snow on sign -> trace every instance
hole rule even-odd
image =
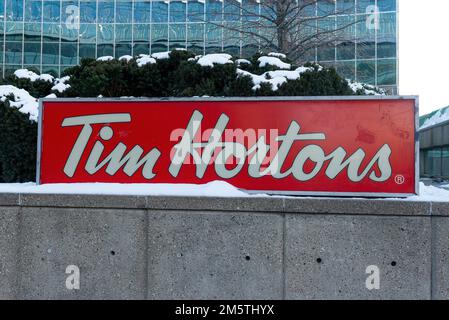
[[[202,184],[218,180],[225,181],[243,190],[277,194],[351,196],[408,196],[418,193],[417,162],[417,107],[415,97],[355,97],[218,99],[210,98],[175,100],[127,100],[45,99],[40,102],[38,183],[81,183],[85,182],[122,183],[181,183]]]

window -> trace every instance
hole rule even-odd
[[[94,1],[90,1],[86,2],[82,1],[81,3],[80,1],[80,22],[83,23],[92,23],[96,22],[96,2]]]
[[[335,14],[335,5],[336,5],[334,0],[318,0],[317,3],[317,15],[320,16],[326,16],[330,15]]]
[[[378,85],[396,85],[396,59],[380,59],[382,60],[378,60],[378,72],[377,79]]]
[[[23,21],[23,0],[5,0],[6,2],[6,17],[8,21]]]
[[[188,34],[187,32],[188,38],[187,43],[188,47],[187,49],[195,53],[196,54],[203,54],[204,52],[204,24],[188,24]]]
[[[170,50],[177,48],[185,48],[186,46],[186,25],[184,24],[171,24],[169,28],[170,36],[169,35],[170,41]]]
[[[357,8],[357,13],[367,13],[371,12],[370,7],[375,6],[375,0],[357,0],[357,5],[356,10]]]
[[[7,22],[6,24],[6,28],[5,33],[6,41],[22,41],[23,37],[23,28],[24,24],[21,22]]]
[[[147,42],[147,44],[150,40],[150,25],[148,24],[134,24],[134,28],[133,33],[134,42]],[[149,53],[147,52],[146,52],[147,54]]]
[[[42,13],[42,1],[32,0],[26,0],[25,5],[25,21],[30,21],[39,22],[41,21]],[[1,3],[3,1],[0,1],[0,5]]]
[[[41,62],[41,43],[39,42],[25,42],[24,45],[24,63],[27,64],[40,64]]]
[[[101,24],[97,25],[97,41],[100,43],[113,43],[114,37],[114,25],[112,24]]]
[[[189,22],[204,22],[204,5],[202,2],[196,1],[188,1],[187,13]]]
[[[95,54],[96,48],[95,44],[80,44],[79,47],[79,53],[80,59],[83,58],[95,58]]]
[[[375,85],[375,61],[373,60],[369,60],[367,61],[359,61],[357,64],[357,71],[356,80],[363,83]]]
[[[346,79],[355,79],[355,61],[346,61],[342,62],[337,62],[335,66],[337,71],[340,76]]]
[[[170,1],[170,22],[185,22],[186,20],[186,3],[179,1]]]
[[[24,26],[24,37],[25,41],[35,41],[40,42],[41,40],[41,24],[39,23],[25,23]]]
[[[60,20],[60,10],[61,10],[59,1],[44,1],[43,8],[44,6],[43,13],[43,21],[46,22],[59,22]],[[67,14],[66,10],[67,8],[71,9],[70,5],[74,6],[79,4],[76,2],[70,1],[68,2],[64,2],[63,13],[63,17],[69,17],[67,16],[70,14],[70,10]],[[65,22],[65,18],[64,19]]]
[[[114,21],[115,14],[114,9],[114,4],[113,2],[103,1],[99,1],[98,4],[98,17],[99,23],[113,23]]]
[[[166,24],[154,24],[151,31],[152,33],[152,44],[151,51],[152,53],[169,51],[168,50],[168,25]]]
[[[444,147],[442,150],[442,173],[443,177],[449,177],[449,147]]]
[[[353,14],[355,11],[355,0],[338,0],[337,3],[336,13],[339,14]]]
[[[432,149],[426,150],[424,152],[424,171],[425,175],[433,177],[434,176],[436,177],[441,176],[442,171],[442,149],[440,148],[434,148],[436,149]]]
[[[79,37],[79,41],[83,43],[95,43],[96,39],[96,24],[81,24],[80,26]]]
[[[207,21],[222,21],[223,11],[223,3],[217,0],[207,0],[206,3],[206,17]]]
[[[77,46],[77,45],[73,43],[62,43],[61,46],[61,64],[68,65],[73,65],[77,64],[78,60],[77,55],[78,57]]]
[[[55,65],[59,64],[59,43],[48,43],[44,42],[43,45],[42,63],[45,64],[50,64]]]
[[[134,3],[134,22],[137,23],[150,23],[151,21],[151,2],[149,1],[139,1]]]
[[[396,0],[377,0],[377,4],[381,12],[390,11],[396,11]]]
[[[22,43],[20,42],[6,42],[5,45],[5,63],[10,64],[21,64],[22,62]]]
[[[224,20],[227,21],[239,21],[240,19],[240,9],[241,7],[239,1],[233,0],[224,0]]]
[[[158,1],[153,1],[152,10],[152,21],[155,22],[167,22],[168,20],[168,5],[167,3],[163,1],[157,0]]]
[[[116,22],[119,23],[132,23],[132,2],[129,0],[121,0],[116,2]]]
[[[115,27],[115,42],[132,42],[132,24],[116,24]]]

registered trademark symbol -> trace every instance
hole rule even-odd
[[[401,185],[405,183],[405,177],[402,175],[396,175],[395,180],[396,184]]]

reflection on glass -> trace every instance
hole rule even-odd
[[[186,20],[186,3],[181,1],[170,1],[170,22],[185,22]]]
[[[114,9],[114,2],[106,1],[99,1],[98,4],[98,19],[99,23],[113,23],[114,21],[115,14]]]
[[[369,60],[367,61],[359,61],[357,64],[357,69],[356,80],[359,82],[375,85],[375,61],[373,60]]]
[[[128,0],[129,1],[125,1],[121,0],[123,1],[117,1],[116,4],[116,22],[119,23],[132,23],[132,2]]]
[[[149,1],[136,1],[138,2],[134,2],[134,22],[137,23],[147,23],[151,22],[151,2]]]
[[[89,1],[87,2],[84,1],[80,2],[80,22],[83,23],[94,23],[96,20],[96,2],[94,1]]]

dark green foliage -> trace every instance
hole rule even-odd
[[[37,129],[37,122],[29,120],[29,115],[22,113],[15,108],[9,106],[9,101],[4,102],[0,102],[0,182],[26,182],[35,180]]]
[[[346,81],[339,76],[334,68],[325,68],[321,69],[316,65],[312,65],[314,71],[302,73],[300,79],[293,81],[289,81],[281,86],[276,94],[283,96],[292,96],[296,95],[301,96],[321,96],[325,95],[332,96],[353,95],[354,93],[349,87]]]
[[[61,94],[56,91],[57,96],[72,97],[119,97],[123,96],[152,97],[234,96],[239,97],[260,96],[308,96],[331,95],[350,95],[354,94],[345,80],[341,78],[333,68],[324,68],[310,64],[311,70],[304,73],[296,80],[290,80],[273,91],[271,84],[262,82],[254,91],[254,84],[251,76],[238,75],[236,63],[217,64],[212,67],[201,67],[192,53],[185,51],[172,51],[169,59],[160,59],[155,63],[150,63],[139,67],[136,58],[129,61],[120,61],[116,59],[109,61],[99,61],[92,59],[82,59],[81,64],[66,70],[63,75],[70,75],[70,88]],[[0,103],[0,182],[14,182],[33,181],[35,177],[36,147],[37,124],[5,101]],[[13,75],[0,80],[0,84],[10,84],[28,91],[33,97],[40,98],[49,95],[54,84],[40,80],[33,82],[26,79],[19,79]],[[256,75],[264,75],[269,79],[267,72],[277,70],[276,66],[259,67],[258,59],[261,55],[256,55],[250,59],[251,64],[241,64],[238,68]],[[355,94],[366,94],[363,89]]]
[[[53,87],[53,83],[48,81],[40,80],[32,81],[28,79],[22,78],[17,78],[14,74],[6,77],[4,81],[6,83],[28,91],[33,97],[39,98],[47,96],[51,93],[51,88]]]
[[[299,80],[291,80],[281,86],[277,91],[273,91],[270,84],[261,84],[259,89],[253,90],[254,85],[250,77],[244,76],[237,76],[237,66],[233,64],[217,64],[212,67],[203,67],[190,58],[195,57],[191,52],[175,50],[170,53],[170,59],[160,59],[154,64],[149,64],[139,67],[135,58],[128,62],[124,61],[114,60],[104,62],[91,59],[83,59],[80,65],[66,70],[65,74],[71,77],[70,82],[71,88],[65,92],[63,96],[74,97],[96,97],[100,95],[107,97],[133,96],[138,97],[167,97],[218,96],[286,96],[337,95],[350,95],[354,94],[344,79],[339,76],[333,68],[322,68],[316,65],[308,65],[313,67],[313,71],[304,73]],[[259,67],[258,60],[260,53],[250,58],[251,64],[243,64],[238,68],[259,75],[278,69],[274,66]]]

